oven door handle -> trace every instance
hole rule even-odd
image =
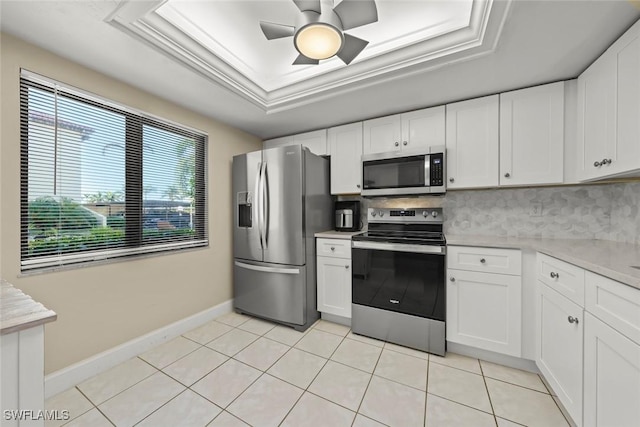
[[[352,248],[363,249],[368,249],[388,251],[419,253],[439,255],[446,255],[446,246],[432,245],[404,244],[371,242],[365,241],[352,241]]]

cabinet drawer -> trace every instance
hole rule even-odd
[[[350,259],[351,257],[351,240],[341,239],[335,239],[317,238],[317,256],[325,256]]]
[[[640,290],[590,272],[585,272],[585,309],[613,328],[637,343],[640,344]]]
[[[549,256],[539,253],[537,255],[537,273],[538,279],[550,287],[584,308],[584,293],[585,271],[581,268]]]
[[[448,246],[447,267],[451,269],[455,269],[482,272],[515,275],[521,275],[521,252],[517,250],[476,247],[452,246]]]

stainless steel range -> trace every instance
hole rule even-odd
[[[391,342],[444,356],[446,344],[445,335],[445,309],[446,243],[443,231],[443,217],[441,208],[418,208],[392,209],[368,208],[368,232],[352,237],[352,329],[355,333]]]

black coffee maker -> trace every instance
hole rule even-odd
[[[360,211],[360,201],[335,201],[335,230],[338,231],[351,232],[360,230],[361,226]]]

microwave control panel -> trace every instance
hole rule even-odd
[[[430,186],[442,186],[444,183],[444,153],[435,153],[430,155]]]

